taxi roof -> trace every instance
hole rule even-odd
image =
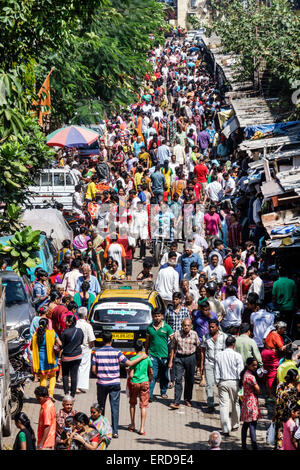
[[[123,297],[121,298],[132,298],[148,300],[151,295],[152,291],[145,289],[104,289],[99,295],[98,299],[110,298],[110,299]]]

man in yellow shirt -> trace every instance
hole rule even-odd
[[[98,192],[96,186],[96,185],[99,181],[99,179],[97,175],[93,175],[91,179],[91,181],[88,185],[85,197],[86,200],[91,201],[95,200],[96,196],[96,195]]]
[[[150,154],[146,151],[144,145],[141,149],[141,151],[138,156],[139,163],[147,162],[145,163],[147,164],[146,168],[150,168]]]
[[[293,369],[298,370],[299,375],[300,373],[300,372],[297,368],[296,362],[292,360],[293,355],[293,351],[292,347],[288,347],[285,352],[285,357],[284,361],[280,364],[277,370],[277,376],[278,384],[279,384],[285,381],[285,378],[289,369]]]
[[[134,178],[135,187],[136,189],[138,185],[141,184],[141,181],[143,177],[143,170],[142,166],[139,165],[135,173]]]

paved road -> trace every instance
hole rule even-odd
[[[193,395],[192,408],[188,408],[182,405],[179,410],[171,410],[168,405],[173,401],[174,393],[173,389],[168,391],[169,399],[163,399],[159,398],[159,387],[157,383],[154,395],[156,399],[149,405],[146,424],[146,435],[142,436],[128,431],[126,427],[130,424],[128,399],[125,392],[126,380],[121,378],[121,394],[119,428],[119,439],[114,439],[109,447],[109,450],[159,450],[163,451],[172,450],[203,450],[208,448],[207,441],[210,432],[214,430],[220,430],[219,411],[218,405],[214,415],[205,413],[206,405],[204,387],[199,387],[197,377]],[[75,409],[89,414],[91,404],[96,401],[96,379],[92,378],[90,382],[90,389],[88,393],[76,395],[75,402]],[[40,407],[32,398],[24,404],[23,410],[30,418],[34,429],[37,429],[39,411]],[[223,450],[240,450],[240,431],[235,431],[222,444]],[[266,430],[269,424],[269,420],[259,420],[257,436],[260,448],[268,448],[265,442]],[[58,384],[55,389],[56,409],[60,409],[63,396],[62,384]],[[26,392],[29,396],[34,398],[34,390],[38,383],[31,383],[26,386]],[[17,430],[13,424],[13,436],[4,439],[5,446],[12,446]],[[137,407],[136,428],[140,423],[139,410]],[[110,418],[110,407],[108,401],[105,414]]]
[[[130,422],[128,399],[126,395],[126,379],[121,379],[121,394],[119,426],[119,439],[114,439],[109,447],[109,450],[157,450],[166,451],[171,449],[178,450],[203,450],[208,448],[207,441],[209,433],[214,430],[220,430],[219,407],[214,415],[205,413],[206,405],[205,389],[199,386],[199,378],[196,379],[193,396],[193,408],[188,408],[182,405],[179,410],[170,410],[169,405],[174,399],[174,390],[168,390],[169,399],[162,399],[158,396],[159,392],[159,385],[157,384],[154,393],[157,397],[149,406],[146,424],[146,436],[140,436],[136,433],[129,432],[127,428]],[[30,418],[34,429],[37,429],[38,418],[40,406],[35,402],[34,390],[38,383],[31,383],[26,386],[26,392],[30,399],[25,402],[23,410]],[[89,414],[91,404],[96,401],[96,378],[90,378],[90,390],[85,394],[76,395],[75,404],[75,409]],[[222,444],[223,450],[240,449],[240,431],[235,431]],[[267,448],[265,441],[265,431],[269,424],[269,420],[260,420],[258,426],[258,445],[262,448]],[[62,384],[57,384],[55,390],[56,408],[60,410],[63,394]],[[13,443],[17,430],[14,424],[12,437],[3,439],[5,446],[11,447]],[[142,267],[142,262],[134,261],[133,280]],[[136,427],[138,428],[140,420],[139,413],[139,408],[137,408]],[[110,417],[110,409],[109,402],[107,402],[106,416]]]

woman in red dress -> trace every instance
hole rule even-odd
[[[241,420],[243,423],[241,434],[242,446],[243,451],[247,449],[246,445],[247,433],[249,427],[250,429],[250,435],[252,447],[252,450],[257,450],[256,433],[257,422],[260,417],[260,412],[258,402],[258,396],[260,393],[260,388],[257,382],[257,376],[256,372],[257,368],[257,362],[252,356],[246,360],[246,365],[240,376],[240,387],[243,386],[243,396],[241,412]]]

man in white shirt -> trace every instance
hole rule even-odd
[[[81,271],[80,273],[79,269],[81,266],[81,260],[77,259],[74,259],[71,264],[71,268],[70,272],[66,273],[62,284],[63,284],[64,289],[67,293],[73,297],[76,293],[76,284],[77,280],[81,275]]]
[[[176,161],[176,157],[173,153],[171,156],[171,160],[168,166],[172,170],[172,174],[170,179],[171,187],[174,182],[175,182],[176,176],[176,170],[179,166],[178,162],[177,164]]]
[[[226,339],[225,342],[226,349],[217,353],[215,363],[214,370],[215,382],[218,388],[221,424],[224,435],[229,436],[230,430],[236,430],[239,428],[240,416],[239,395],[238,397],[240,373],[244,368],[243,360],[240,353],[234,351],[234,348],[236,340],[234,336],[229,335]],[[231,425],[230,423],[229,414],[230,402],[232,407],[231,420]]]
[[[205,204],[207,197],[210,201],[214,202],[218,202],[221,200],[222,196],[222,188],[221,184],[217,181],[217,177],[213,175],[211,178],[211,182],[206,186],[205,191],[205,195],[204,204]]]
[[[112,258],[118,262],[119,269],[123,269],[126,273],[126,255],[125,251],[124,246],[119,243],[118,242],[117,235],[113,233],[110,237],[111,243],[108,249],[107,253],[107,257],[111,256]]]
[[[198,287],[200,274],[198,270],[198,266],[196,262],[192,262],[190,265],[190,273],[186,273],[183,278],[189,281],[190,290],[191,289],[194,296],[195,301],[197,304],[200,294],[199,296],[199,291]]]
[[[75,192],[73,193],[72,200],[72,209],[73,213],[77,214],[81,217],[79,218],[85,219],[85,216],[83,212],[83,207],[82,192],[82,188],[80,184],[79,184],[75,186]]]
[[[177,250],[178,250],[178,243],[174,241],[174,242],[171,243],[170,247],[170,251],[175,252],[176,254],[176,264],[177,264],[181,255]],[[160,264],[161,266],[167,263],[169,258],[168,257],[169,253],[168,251],[162,256]]]
[[[149,112],[151,113],[153,109],[152,105],[149,103],[145,103],[142,108],[142,109],[144,112],[145,113],[149,113]]]
[[[220,265],[219,263],[219,259],[217,254],[216,254],[211,257],[210,264],[205,267],[202,272],[203,272],[207,275],[208,279],[209,280],[213,280],[212,279],[219,283],[223,281],[227,274],[225,269],[224,266]]]
[[[173,252],[170,252],[168,258],[168,267],[161,269],[158,273],[155,285],[155,289],[161,297],[165,303],[166,306],[168,302],[172,302],[173,295],[175,292],[179,292],[179,273],[175,270],[176,264],[176,259]]]
[[[252,283],[249,289],[248,294],[253,292],[257,293],[261,302],[264,300],[264,284],[261,278],[259,277],[257,269],[252,267],[253,268],[250,268],[248,272],[249,272]]]
[[[176,145],[174,146],[173,153],[176,157],[176,163],[179,165],[184,165],[185,161],[185,152],[184,147],[180,144],[180,140],[177,136],[176,138]]]
[[[92,349],[94,345],[94,341],[96,340],[93,329],[91,324],[86,321],[86,319],[88,312],[86,307],[79,307],[77,312],[78,320],[76,324],[76,328],[82,329],[84,336],[83,342],[81,346],[82,354],[81,362],[78,370],[77,387],[76,393],[87,392],[89,388],[89,380],[91,364],[91,355]]]
[[[235,190],[236,185],[234,180],[228,173],[224,173],[221,182],[224,197],[233,195]]]
[[[231,286],[227,286],[225,293],[225,300],[221,302],[224,306],[226,314],[224,319],[223,319],[221,324],[223,331],[232,333],[236,333],[241,323],[242,315],[244,308],[244,304],[236,296],[236,291],[235,287]]]
[[[273,313],[269,312],[264,309],[260,308],[260,305],[258,295],[255,293],[249,293],[247,299],[247,305],[248,309],[252,312],[250,316],[250,323],[253,328],[253,338],[259,348],[262,349],[264,345],[263,344],[263,339],[266,332],[274,323],[275,319],[275,315]]]

